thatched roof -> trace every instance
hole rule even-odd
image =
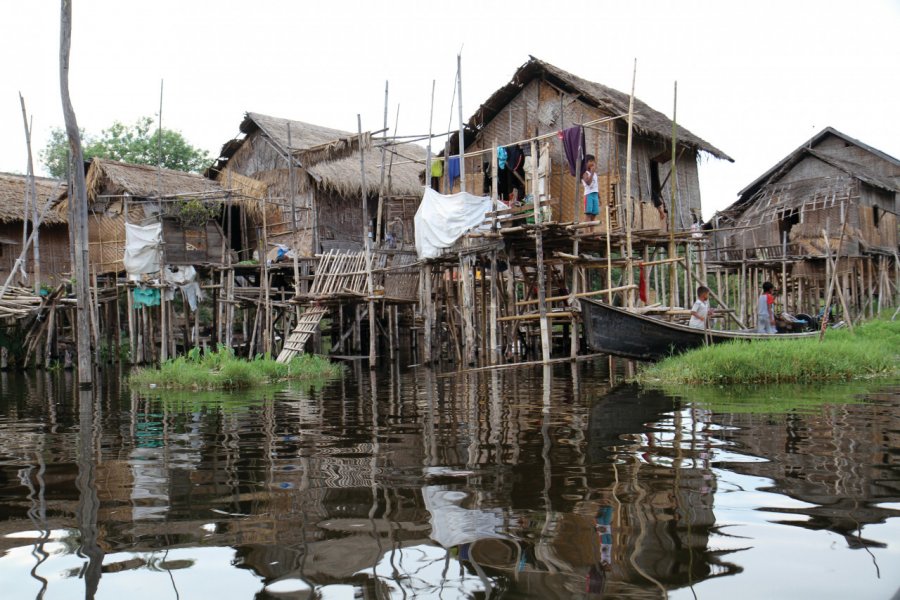
[[[761,186],[778,177],[795,164],[804,151],[814,148],[828,136],[836,136],[845,142],[856,146],[900,168],[900,160],[843,133],[829,126],[816,134],[744,188],[737,194],[742,198],[754,194]],[[857,168],[863,168],[857,164]]]
[[[483,103],[467,123],[465,145],[470,144],[481,129],[489,122],[532,80],[540,78],[545,79],[555,86],[612,115],[628,114],[630,95],[598,83],[586,80],[546,62],[530,56],[528,61],[517,70],[510,82],[496,91],[487,101]],[[671,141],[672,121],[662,114],[635,97],[633,125],[636,133],[665,142]],[[678,144],[693,150],[705,152],[717,158],[735,162],[727,154],[679,125],[677,129]],[[451,153],[458,153],[458,134],[453,134],[450,139]]]
[[[354,133],[302,122],[248,112],[240,127],[241,134],[248,136],[258,132],[274,144],[285,157],[288,153],[288,124],[291,135],[290,151],[296,162],[296,166],[305,170],[315,181],[318,188],[348,196],[361,194],[361,180],[358,135]],[[426,151],[420,146],[412,144],[402,144],[393,148],[396,154],[391,172],[391,194],[419,195],[423,184],[420,178],[424,170]],[[364,140],[367,190],[369,194],[377,194],[380,185],[381,149],[372,147],[369,136],[364,133]],[[211,171],[220,171],[226,168],[228,159],[236,153],[243,143],[244,138],[228,141],[222,148],[220,159]],[[386,159],[390,164],[390,155]]]
[[[0,173],[0,222],[7,223],[22,222],[23,218],[27,176],[23,175]],[[35,186],[38,198],[38,209],[51,197],[55,200],[65,189],[65,183],[59,180],[40,177],[35,177]],[[44,213],[43,224],[60,224],[66,222],[65,218],[54,210],[48,208]]]
[[[156,166],[132,164],[96,158],[91,161],[86,177],[88,200],[92,203],[99,194],[120,195],[128,194],[133,197],[142,198],[166,197],[195,194],[214,194],[222,191],[221,185],[201,175],[168,169],[158,170]]]
[[[734,221],[749,206],[765,186],[777,182],[804,158],[811,156],[869,185],[894,193],[900,192],[900,185],[891,180],[876,173],[870,168],[853,161],[816,150],[816,146],[828,136],[836,136],[848,144],[854,145],[900,168],[900,160],[861,142],[831,127],[826,127],[789,154],[740,191],[738,200],[716,214]]]

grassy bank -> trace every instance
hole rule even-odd
[[[187,355],[166,361],[158,368],[145,368],[134,370],[130,376],[131,387],[195,390],[242,389],[291,380],[321,381],[340,375],[343,367],[317,355],[303,355],[295,357],[290,363],[282,364],[273,359],[259,356],[250,360],[238,358],[229,350],[221,348],[213,352],[202,353],[195,349]]]
[[[642,384],[744,384],[831,381],[845,381],[857,378],[900,375],[900,322],[875,320],[861,325],[853,333],[846,329],[828,331],[822,344],[817,338],[797,340],[773,340],[719,344],[671,357],[642,369],[635,378]]]

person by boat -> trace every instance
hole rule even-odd
[[[704,285],[697,288],[697,299],[693,305],[691,311],[691,317],[689,323],[689,327],[697,329],[706,329],[708,326],[708,320],[710,316],[709,297],[710,289]]]
[[[775,325],[774,302],[774,286],[770,281],[763,282],[762,291],[758,299],[757,314],[757,333],[767,333],[772,334],[777,333]]]

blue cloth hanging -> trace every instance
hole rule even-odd
[[[498,165],[498,169],[502,170],[506,168],[507,161],[508,159],[508,155],[507,151],[504,147],[500,147],[497,151]]]
[[[459,155],[454,157],[450,157],[448,163],[448,171],[449,187],[451,191],[453,187],[455,180],[459,178],[460,174],[460,170]]]

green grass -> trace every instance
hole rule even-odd
[[[133,388],[158,388],[174,390],[200,390],[243,389],[291,380],[322,382],[341,373],[343,367],[321,356],[308,354],[295,357],[290,363],[282,364],[273,359],[259,356],[249,360],[236,357],[230,350],[220,347],[217,351],[202,353],[197,349],[190,351],[187,355],[168,360],[158,368],[140,368],[131,373],[129,381]]]
[[[881,319],[864,323],[853,332],[846,329],[828,331],[822,344],[815,338],[796,340],[772,340],[718,344],[671,357],[642,369],[635,379],[643,384],[743,384],[842,381],[871,377],[889,377],[900,374],[900,322]]]

